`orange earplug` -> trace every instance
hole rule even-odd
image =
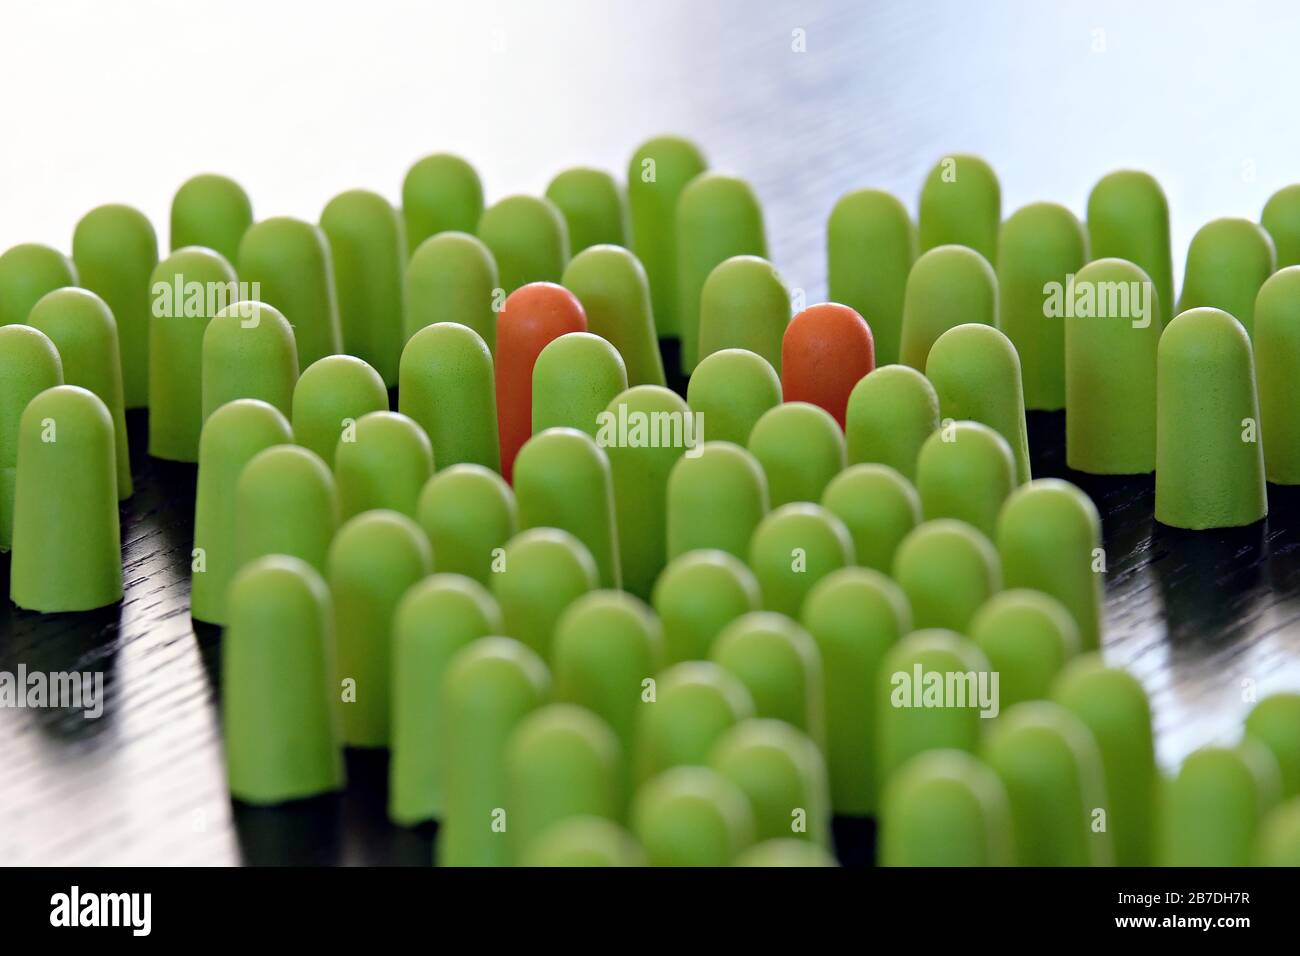
[[[834,303],[821,303],[810,307],[796,315],[787,327],[782,341],[782,384],[784,402],[802,401],[820,406],[833,416],[842,428],[845,424],[846,410],[849,394],[860,379],[875,368],[874,344],[871,329],[861,315],[850,307]]]

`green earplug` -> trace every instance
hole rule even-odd
[[[1275,808],[1266,816],[1259,830],[1254,861],[1254,865],[1274,867],[1300,867],[1300,798],[1292,800]]]
[[[618,528],[617,540],[625,589],[648,601],[655,581],[667,562],[668,484],[673,469],[683,456],[697,454],[703,438],[698,419],[677,394],[661,386],[645,385],[633,387],[614,398],[608,406],[597,439],[607,450],[613,481],[615,510]]]
[[[820,749],[825,744],[824,678],[821,658],[816,643],[797,622],[779,613],[763,611],[748,614],[728,624],[719,635],[710,651],[710,658],[737,677],[748,689],[754,701],[757,716],[781,720],[805,732]]]
[[[890,466],[909,481],[916,481],[916,463],[923,443],[940,425],[939,398],[931,382],[919,371],[907,365],[879,366],[860,380],[849,395],[845,427],[847,459],[849,463],[878,463]]]
[[[241,568],[257,558],[270,554],[284,554],[298,557],[322,574],[326,574],[329,547],[340,520],[339,498],[334,478],[320,457],[300,446],[286,444],[269,447],[253,456],[244,467],[236,483],[234,517],[235,567]]]
[[[773,508],[792,502],[818,502],[828,484],[846,466],[846,452],[843,432],[830,414],[818,406],[803,402],[786,402],[769,409],[755,424],[749,438],[748,449],[762,465],[767,478],[770,501]]]
[[[827,251],[829,294],[830,301],[847,305],[868,319],[873,336],[877,365],[898,363],[904,298],[907,276],[917,255],[917,235],[906,208],[895,196],[877,189],[861,189],[846,194],[838,200],[830,215],[827,226]]]
[[[392,627],[392,706],[389,818],[401,825],[409,825],[440,817],[444,807],[443,753],[449,733],[442,721],[443,678],[449,663],[459,651],[480,638],[501,632],[501,614],[494,598],[478,583],[461,575],[442,573],[430,576],[408,589],[394,611]]]
[[[61,359],[57,347],[43,332],[26,325],[0,325],[0,554],[10,550],[12,543],[14,512],[14,499],[21,416],[30,400],[46,389],[64,384]]]
[[[743,615],[761,609],[761,595],[757,580],[747,566],[733,555],[718,550],[704,550],[686,553],[672,560],[660,576],[653,591],[653,605],[662,623],[666,663],[673,664],[685,661],[706,659],[717,636],[728,623]]]
[[[1282,797],[1287,800],[1300,795],[1300,693],[1275,693],[1262,700],[1253,707],[1245,722],[1245,734],[1262,743],[1270,750],[1277,761],[1281,773]]]
[[[456,323],[444,322],[425,327],[412,336],[402,353],[399,393],[399,410],[420,424],[430,440],[438,469],[462,463],[478,464],[496,471],[501,470],[493,360],[486,343],[469,327]]]
[[[525,195],[512,195],[485,209],[479,221],[475,232],[492,253],[498,267],[501,286],[506,296],[525,284],[536,282],[559,282],[570,257],[569,235],[563,215],[549,199]]]
[[[1027,588],[1043,592],[1059,600],[1073,616],[1079,632],[1081,648],[1086,651],[1098,650],[1101,642],[1104,562],[1099,515],[1093,502],[1073,484],[1057,479],[1039,479],[1015,491],[1006,501],[999,519],[995,538],[1002,565],[1003,582],[1007,588]]]
[[[864,568],[847,568],[829,574],[814,587],[803,606],[802,623],[816,643],[823,663],[825,688],[826,757],[829,768],[832,805],[838,815],[864,816],[873,812],[877,788],[874,745],[877,711],[873,699],[880,662],[891,647],[911,629],[911,612],[903,591],[882,573]]]
[[[617,808],[619,818],[631,793],[635,731],[638,713],[646,705],[647,685],[663,664],[663,641],[660,625],[653,612],[640,600],[621,591],[595,591],[577,598],[565,609],[555,626],[551,655],[555,679],[555,698],[584,707],[602,718],[616,736],[621,752],[629,758],[619,766],[620,793]]]
[[[740,789],[748,799],[754,814],[756,840],[772,840],[786,838],[801,839],[826,848],[830,846],[830,809],[826,766],[818,748],[808,736],[780,720],[754,719],[741,722],[727,732],[714,748],[710,758],[710,766]]]
[[[333,600],[337,652],[336,669],[342,689],[339,706],[344,743],[357,747],[388,747],[390,738],[391,689],[395,611],[405,592],[432,572],[433,553],[421,528],[407,516],[393,511],[371,510],[352,518],[340,527],[329,549],[327,578]]]
[[[790,839],[766,840],[755,845],[738,855],[731,865],[737,867],[762,867],[807,868],[838,867],[837,862],[828,850],[806,841]]]
[[[911,604],[915,628],[942,628],[965,634],[978,609],[1001,588],[1001,572],[998,554],[987,537],[967,523],[953,519],[939,519],[921,524],[902,541],[896,552],[892,576],[902,588]]]
[[[694,550],[719,549],[744,560],[748,555],[749,543],[755,529],[768,511],[766,476],[754,456],[744,449],[729,442],[712,441],[705,444],[697,455],[686,455],[679,459],[670,473],[667,491],[667,557],[673,559]]]
[[[424,529],[433,547],[439,570],[465,575],[485,586],[489,585],[495,556],[518,531],[517,507],[513,491],[497,473],[477,464],[460,464],[436,472],[422,489],[417,506],[417,519]]]
[[[532,380],[532,433],[537,434],[550,428],[572,428],[596,438],[601,414],[614,398],[627,389],[628,379],[625,365],[617,349],[601,336],[587,332],[570,332],[551,340],[541,351],[534,365]]]
[[[119,353],[118,326],[106,302],[93,292],[78,288],[63,288],[47,294],[32,309],[27,323],[48,337],[57,349],[62,363],[63,380],[66,384],[86,388],[97,396],[108,409],[114,425],[116,489],[119,500],[130,497],[133,491],[122,374]]]
[[[931,348],[942,334],[959,325],[972,323],[996,326],[998,318],[998,295],[996,275],[986,259],[973,249],[959,245],[945,245],[931,250],[919,257],[908,276],[905,296],[900,344],[900,363],[925,371]]]
[[[445,783],[445,812],[435,849],[439,866],[504,866],[513,862],[513,840],[510,834],[510,791],[505,756],[512,734],[528,714],[543,705],[549,693],[550,677],[542,660],[525,646],[507,637],[485,637],[466,646],[448,663],[443,681],[439,716],[443,734],[443,779]]]
[[[856,565],[888,573],[892,570],[894,555],[899,544],[922,519],[921,499],[910,482],[887,464],[859,464],[848,467],[831,481],[823,495],[821,504],[844,523],[853,540]]]
[[[752,255],[738,255],[720,262],[708,275],[700,293],[698,328],[698,357],[701,361],[716,352],[729,349],[743,349],[763,357],[779,375],[781,371],[783,336],[791,318],[791,295],[773,266],[765,259]]]
[[[414,518],[421,492],[435,469],[432,447],[423,429],[411,418],[396,412],[376,411],[364,415],[350,428],[345,428],[334,451],[334,473],[338,488],[341,515],[344,520],[371,509],[390,509]]]
[[[474,232],[484,208],[483,189],[477,173],[469,163],[457,156],[440,153],[424,157],[412,165],[405,176],[402,187],[402,210],[409,251],[414,252],[428,238],[447,231]]]
[[[9,596],[17,607],[44,613],[90,610],[115,603],[124,596],[116,486],[113,420],[103,402],[90,390],[73,385],[57,385],[35,395],[23,411],[18,426]]]
[[[1001,778],[1010,800],[1017,864],[1027,866],[1109,866],[1114,859],[1105,816],[1106,791],[1100,755],[1088,729],[1068,711],[1051,701],[1030,701],[1010,708],[991,730],[982,749],[984,759]]]
[[[987,425],[974,421],[950,421],[926,440],[917,461],[917,487],[925,520],[951,518],[963,520],[991,539],[1003,503],[1016,487],[1015,463],[1010,447],[1002,435]]]
[[[683,138],[672,136],[658,136],[642,144],[629,160],[627,183],[633,249],[645,267],[650,284],[656,326],[660,337],[670,338],[679,336],[679,313],[677,233],[676,223],[678,198],[687,184],[706,169],[707,163],[699,148]]]
[[[204,418],[201,389],[203,345],[207,325],[218,310],[225,307],[237,286],[236,274],[225,257],[205,247],[185,247],[161,261],[151,276],[152,304],[149,326],[149,455],[172,461],[193,462],[197,460],[199,438]],[[201,298],[178,292],[196,285],[205,291]]]
[[[344,432],[363,416],[376,411],[388,411],[388,394],[382,379],[376,371],[363,360],[354,356],[341,354],[323,357],[302,372],[294,388],[292,401],[294,438],[297,443],[311,450],[332,466],[336,449]]]
[[[247,301],[230,305],[218,312],[208,323],[204,333],[201,361],[202,369],[201,395],[204,421],[225,403],[244,398],[258,399],[269,403],[287,417],[291,416],[293,395],[300,370],[293,330],[282,314],[272,306],[259,302]]]
[[[975,250],[990,262],[997,262],[1001,204],[1000,184],[992,168],[983,159],[972,155],[958,154],[941,158],[930,171],[922,188],[919,204],[919,237],[921,250],[926,251],[947,244],[959,244]]]
[[[602,337],[615,347],[626,365],[627,380],[630,385],[665,385],[665,375],[656,337],[647,275],[640,261],[629,250],[613,245],[601,245],[588,248],[576,255],[564,271],[562,282],[581,302],[591,332]]]
[[[712,867],[727,866],[752,843],[754,836],[753,812],[743,792],[719,773],[706,767],[675,767],[643,785],[637,795],[632,811],[632,828],[644,847],[649,865],[657,867]]]
[[[598,570],[589,550],[570,533],[554,528],[537,528],[523,531],[509,541],[498,559],[494,557],[491,588],[502,609],[505,633],[526,645],[545,659],[550,659],[554,632],[561,615],[580,596],[598,587]]]
[[[765,609],[797,618],[807,595],[822,578],[834,571],[854,564],[853,542],[847,528],[833,513],[818,505],[807,503],[792,503],[773,510],[756,528],[750,544],[748,563],[760,585]]]
[[[1000,674],[1001,707],[1007,708],[1024,701],[1039,700],[1048,697],[1054,680],[1068,661],[1081,651],[1078,630],[1073,618],[1059,601],[1041,592],[1024,589],[1012,589],[994,595],[977,613],[970,626],[970,636],[988,658],[993,669]]]
[[[0,327],[12,324],[26,324],[32,307],[46,294],[57,289],[78,284],[77,271],[71,260],[59,251],[45,245],[27,243],[14,246],[0,255]]]
[[[709,439],[747,445],[754,425],[768,411],[782,402],[781,382],[770,363],[758,355],[743,349],[724,349],[702,359],[688,382],[687,399],[692,411],[699,416]]]
[[[534,840],[518,865],[529,867],[640,867],[645,865],[644,854],[634,838],[621,827],[603,818],[585,817],[572,817],[555,824]]]
[[[1072,305],[1065,319],[1066,353],[1066,452],[1070,468],[1093,474],[1146,474],[1154,470],[1156,454],[1156,355],[1162,327],[1159,317],[1162,306],[1147,293],[1155,287],[1145,272],[1131,263],[1117,258],[1092,261],[1077,273],[1073,286],[1080,309]]]
[[[912,632],[889,649],[874,676],[872,700],[876,709],[875,730],[876,755],[872,802],[884,796],[883,820],[888,821],[892,805],[887,794],[891,777],[918,754],[946,747],[974,754],[978,748],[986,718],[993,719],[998,713],[997,683],[987,659],[974,643],[949,630],[927,629]]]
[[[621,792],[622,749],[617,738],[601,719],[584,708],[560,702],[543,707],[521,720],[506,745],[504,760],[510,816],[509,833],[517,860],[524,857],[538,839],[559,822],[576,817],[598,817],[613,821],[622,818],[625,800]]]
[[[679,300],[677,325],[681,340],[681,368],[684,373],[692,373],[700,357],[702,292],[710,275],[719,264],[735,256],[768,256],[761,207],[749,184],[739,178],[715,172],[703,172],[684,187],[678,199],[676,214],[677,283]]]
[[[1168,206],[1164,193],[1156,180],[1144,171],[1120,170],[1104,176],[1094,187],[1089,196],[1086,216],[1091,256],[1095,260],[1113,258],[1127,260],[1142,270],[1153,282],[1160,311],[1157,326],[1167,324],[1173,316],[1173,274]]]
[[[473,329],[493,353],[495,349],[497,306],[504,303],[503,293],[499,303],[494,300],[499,286],[496,262],[487,246],[475,236],[465,232],[446,232],[430,237],[414,250],[406,267],[404,282],[405,317],[404,322],[404,343],[426,326],[442,323],[456,323]]]
[[[1242,526],[1261,520],[1267,512],[1263,455],[1258,433],[1259,413],[1250,340],[1242,324],[1219,309],[1200,308],[1179,314],[1160,337],[1157,365],[1157,443],[1155,517],[1162,524],[1193,530]]]
[[[572,168],[561,172],[548,185],[544,195],[560,210],[566,223],[570,239],[571,254],[576,255],[590,247],[603,244],[628,246],[626,219],[620,187],[609,174],[601,170],[588,168]]]
[[[230,620],[222,641],[222,710],[227,770],[232,796],[249,804],[274,804],[337,790],[345,783],[336,716],[333,709],[334,679],[329,591],[318,573],[299,559],[276,553],[249,564],[231,582],[229,597]]]
[[[1000,312],[999,325],[1014,346],[1021,368],[1025,407],[1034,410],[1058,410],[1066,406],[1065,371],[1065,330],[1062,313],[1050,314],[1044,292],[1054,284],[1062,289],[1088,260],[1086,235],[1081,224],[1069,210],[1055,203],[1038,202],[1022,207],[1001,226],[997,267]]]
[[[252,399],[238,399],[222,406],[209,417],[202,430],[199,447],[194,519],[194,542],[190,600],[192,618],[217,625],[225,622],[226,590],[237,568],[235,545],[235,488],[245,465],[260,452],[275,445],[286,445],[294,441],[289,423],[279,411],[267,403]]]
[[[251,201],[241,186],[230,178],[215,174],[200,174],[189,179],[179,187],[173,198],[170,211],[170,247],[173,252],[194,246],[212,249],[229,262],[236,261],[240,240],[254,221]]]
[[[385,198],[371,191],[358,189],[339,194],[324,207],[319,224],[329,243],[332,259],[342,348],[372,365],[389,388],[397,384],[399,358],[405,341],[404,295],[407,251],[400,215]]]
[[[755,704],[746,686],[727,670],[710,661],[692,660],[673,665],[655,677],[654,699],[640,710],[636,730],[635,772],[638,780],[645,781],[670,768],[686,765],[705,765],[713,747],[725,732],[736,723],[755,716]]]
[[[158,262],[158,242],[153,226],[141,212],[124,205],[104,205],[90,211],[77,223],[73,237],[72,250],[80,285],[102,297],[117,322],[121,354],[121,374],[126,409],[146,407],[148,403],[148,363],[150,296],[150,277]]]
[[[1300,485],[1300,386],[1294,371],[1300,367],[1300,267],[1287,267],[1276,273],[1263,284],[1256,299],[1253,341],[1260,414],[1260,427],[1267,480],[1275,484]]]
[[[1106,666],[1099,652],[1075,657],[1057,678],[1051,697],[1081,720],[1092,734],[1099,751],[1104,772],[1107,801],[1107,826],[1110,832],[1117,866],[1151,866],[1154,841],[1157,777],[1150,706],[1143,686],[1127,671]]]
[[[1182,292],[1178,304],[1178,313],[1203,307],[1221,309],[1239,320],[1249,336],[1253,331],[1255,302],[1260,287],[1276,268],[1276,254],[1271,237],[1264,228],[1246,219],[1220,218],[1199,228],[1189,245]]]
[[[246,231],[240,243],[236,266],[241,281],[256,283],[254,295],[279,310],[291,325],[300,368],[306,368],[320,358],[341,351],[342,342],[334,273],[329,243],[323,230],[311,223],[287,217],[275,217],[255,224]]]
[[[1170,866],[1235,867],[1251,865],[1260,824],[1280,798],[1281,786],[1277,764],[1269,750],[1249,737],[1235,747],[1206,746],[1185,758],[1176,778],[1165,783],[1159,813],[1161,827],[1158,865]]]
[[[879,838],[879,864],[894,867],[974,867],[1011,866],[1015,860],[1010,806],[1007,794],[998,776],[985,764],[961,750],[941,749],[923,753],[908,762],[891,780],[884,793]]]
[[[1261,214],[1261,225],[1266,229],[1273,241],[1277,258],[1276,267],[1280,269],[1300,263],[1300,183],[1281,188],[1269,198]]]

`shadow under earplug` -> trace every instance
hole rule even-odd
[[[1255,619],[1267,606],[1268,595],[1263,576],[1265,520],[1242,527],[1193,532],[1155,523],[1151,543],[1154,553],[1150,562],[1166,606],[1167,636],[1176,665],[1183,655],[1198,656],[1225,648],[1251,632]]]
[[[256,806],[232,799],[232,817],[244,865],[255,866],[319,866],[336,865],[342,862],[342,796],[336,792],[273,806]]]

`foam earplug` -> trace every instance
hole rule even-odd
[[[753,427],[766,412],[781,403],[781,386],[779,378],[769,362],[755,353],[742,349],[727,349],[710,354],[700,362],[688,383],[687,398],[692,411],[699,415],[709,440],[729,441],[742,446],[747,445]]]
[[[1057,479],[1039,479],[1015,491],[1004,504],[995,536],[1006,588],[1028,588],[1050,594],[1069,610],[1077,625],[1082,649],[1088,651],[1100,648],[1105,564],[1099,515],[1093,502],[1073,484]]]
[[[232,304],[221,310],[208,322],[203,339],[201,392],[204,421],[225,403],[242,398],[258,399],[269,403],[287,417],[292,417],[292,399],[300,368],[293,330],[283,315],[271,305],[251,301]]]
[[[921,500],[915,488],[894,469],[882,464],[859,464],[848,467],[831,481],[824,492],[821,504],[844,523],[853,540],[856,565],[889,573],[892,569],[894,555],[901,540],[922,520]]]
[[[1300,867],[1300,799],[1294,799],[1273,809],[1265,818],[1259,830],[1253,865],[1273,867]]]
[[[365,415],[377,411],[388,411],[388,394],[380,375],[363,360],[354,356],[341,354],[324,357],[303,371],[294,387],[292,402],[294,441],[318,454],[327,464],[333,466],[336,449],[345,431]]]
[[[273,446],[292,443],[293,437],[289,423],[280,412],[267,403],[253,399],[238,399],[222,406],[213,413],[203,427],[199,445],[194,521],[194,554],[190,601],[192,618],[217,625],[225,622],[225,591],[238,566],[235,549],[235,488],[245,465],[260,452]]]
[[[808,308],[796,315],[785,330],[782,346],[782,369],[783,399],[787,402],[809,402],[829,412],[843,429],[850,394],[859,381],[875,368],[875,356],[872,332],[862,316],[849,307],[833,303],[822,303]]]
[[[442,720],[443,677],[451,660],[462,649],[478,639],[501,632],[501,611],[491,596],[479,583],[457,574],[441,573],[427,577],[407,590],[393,613],[391,690],[392,700],[391,747],[389,790],[389,817],[399,824],[410,825],[442,816],[444,800],[444,751],[449,733]]]
[[[993,669],[1000,674],[1001,707],[1007,708],[1024,701],[1048,698],[1054,680],[1067,662],[1079,652],[1080,644],[1077,627],[1071,615],[1057,600],[1041,592],[1024,589],[1012,589],[995,594],[977,613],[970,626],[970,636],[988,658]]]
[[[869,319],[877,362],[882,365],[898,362],[904,293],[908,274],[917,255],[917,234],[906,209],[896,197],[880,189],[860,189],[841,196],[833,209],[827,223],[827,252],[829,295],[830,301],[843,303]]]
[[[41,297],[57,289],[78,284],[77,271],[71,260],[56,249],[35,243],[24,243],[12,247],[0,255],[0,327],[12,324],[27,324],[30,310]]]
[[[572,817],[555,824],[534,840],[518,865],[529,867],[639,867],[645,865],[644,854],[634,838],[621,827],[604,818],[586,817]]]
[[[487,345],[479,335],[467,326],[458,323],[444,322],[428,326],[416,332],[404,348],[400,365],[399,410],[417,422],[430,439],[436,465],[440,469],[463,463],[473,463],[499,472],[501,460],[493,360]]]
[[[1158,182],[1144,171],[1120,170],[1104,176],[1094,187],[1089,196],[1086,215],[1091,257],[1095,260],[1113,258],[1125,260],[1139,267],[1153,281],[1160,312],[1156,325],[1162,326],[1170,321],[1174,313],[1173,276],[1168,205],[1165,195]]]
[[[299,559],[276,553],[249,564],[232,580],[229,597],[230,620],[222,641],[222,710],[226,763],[231,795],[251,804],[274,804],[339,790],[344,784],[344,772],[333,700],[336,690],[332,660],[329,591],[318,573]]]
[[[119,500],[131,497],[133,490],[121,366],[119,362],[119,330],[107,303],[93,292],[78,288],[63,288],[47,294],[31,310],[27,323],[48,337],[57,349],[62,363],[63,380],[66,384],[86,388],[97,396],[109,411],[114,425],[116,489]]]
[[[687,184],[706,169],[707,163],[699,148],[684,138],[673,136],[658,136],[642,144],[628,161],[627,186],[633,249],[645,267],[650,285],[655,323],[660,337],[673,338],[679,336],[679,311],[677,241],[677,200]]]
[[[1300,484],[1300,384],[1295,373],[1300,366],[1300,267],[1287,267],[1276,273],[1263,284],[1256,301],[1253,341],[1260,415],[1260,428],[1267,480],[1275,484],[1290,485]]]
[[[733,555],[718,550],[704,550],[686,553],[670,562],[658,579],[653,594],[653,604],[662,624],[666,664],[706,659],[715,639],[725,626],[740,616],[761,609],[761,596],[757,580],[747,566]]]
[[[215,251],[229,262],[234,262],[237,257],[239,244],[244,234],[253,223],[253,208],[248,195],[238,183],[228,177],[209,173],[194,176],[180,186],[173,197],[170,210],[170,249],[174,252],[187,247],[203,247]]]
[[[496,556],[518,530],[517,505],[513,491],[498,474],[478,464],[459,464],[436,472],[422,489],[417,506],[417,518],[433,546],[438,570],[465,575],[485,586],[489,585]]]
[[[497,265],[502,289],[508,296],[523,286],[533,283],[559,283],[570,256],[569,235],[563,215],[549,199],[525,195],[513,195],[502,199],[484,211],[477,224],[476,234],[492,253]]]
[[[1016,487],[1015,464],[1011,449],[1001,434],[983,423],[972,421],[953,421],[934,432],[925,442],[918,457],[916,485],[925,519],[952,518],[967,522],[987,536],[992,537],[1002,505]]]
[[[597,435],[600,415],[615,397],[626,390],[628,381],[625,365],[616,348],[604,338],[588,332],[569,332],[553,340],[542,349],[534,366],[532,384],[532,433],[536,435],[550,428],[564,427],[579,430],[593,437]]]
[[[236,483],[234,515],[235,565],[240,568],[259,557],[270,554],[285,554],[300,558],[321,574],[326,574],[329,547],[340,520],[339,498],[333,476],[320,457],[300,446],[286,444],[269,447],[253,456],[243,468]]]
[[[546,701],[551,681],[544,662],[526,646],[505,637],[485,637],[466,646],[449,662],[443,680],[440,720],[443,730],[443,777],[445,788],[445,811],[435,848],[439,866],[504,866],[513,862],[513,843],[510,831],[509,783],[504,758],[512,733],[523,720]]]
[[[632,829],[644,847],[649,866],[726,867],[753,842],[754,831],[753,813],[743,792],[727,779],[711,769],[691,766],[674,768],[646,783],[638,792],[632,812]]]
[[[390,509],[411,517],[415,516],[420,493],[433,472],[435,463],[429,439],[417,423],[405,415],[388,411],[375,411],[362,416],[352,428],[344,430],[334,451],[334,475],[337,485],[342,518],[346,519],[371,509]]]
[[[817,646],[808,633],[795,621],[781,614],[763,611],[746,615],[728,624],[719,635],[710,651],[710,658],[737,677],[748,689],[753,699],[757,716],[781,720],[805,732],[819,748],[825,745],[825,714],[822,663]]]
[[[325,206],[319,224],[328,241],[332,258],[342,348],[372,365],[390,388],[397,384],[399,358],[406,339],[404,327],[404,295],[407,252],[400,215],[385,198],[369,190],[355,189],[339,194]]]
[[[656,336],[650,289],[646,272],[638,258],[628,250],[615,245],[591,246],[575,256],[563,273],[562,284],[578,297],[586,314],[589,330],[613,345],[625,363],[628,385],[665,385],[665,374]]]
[[[756,844],[736,857],[732,865],[738,867],[752,867],[811,868],[834,867],[838,865],[829,851],[808,841],[788,839],[769,840]]]
[[[1146,273],[1130,262],[1114,258],[1093,261],[1078,272],[1073,286],[1080,301],[1070,308],[1065,319],[1066,351],[1066,456],[1070,468],[1093,474],[1147,474],[1156,468],[1156,355],[1162,327],[1159,317],[1162,305],[1146,292],[1155,288]]]
[[[823,577],[840,568],[854,564],[853,542],[845,525],[828,510],[815,504],[797,502],[779,507],[765,517],[755,530],[750,546],[748,563],[760,584],[765,608],[797,618],[808,593]]]
[[[735,348],[747,350],[763,357],[780,373],[782,358],[782,337],[790,320],[790,293],[774,267],[765,259],[755,255],[737,255],[722,261],[708,274],[700,292],[698,327],[698,361],[718,351]]]
[[[1277,257],[1276,268],[1281,269],[1300,263],[1300,184],[1294,184],[1282,188],[1272,195],[1264,206],[1261,216],[1261,224],[1273,240]]]
[[[687,374],[693,371],[700,357],[701,300],[706,281],[719,264],[735,256],[767,257],[767,247],[762,212],[756,195],[744,180],[718,172],[702,172],[682,189],[677,202],[675,242],[677,255],[678,329],[681,340],[681,370]]]
[[[849,463],[877,463],[889,466],[909,481],[916,481],[916,463],[923,443],[940,425],[939,400],[934,387],[923,373],[907,365],[890,365],[877,368],[859,381],[849,395],[845,425],[847,459]]]
[[[670,473],[667,490],[667,558],[671,560],[690,551],[705,549],[718,549],[742,559],[747,557],[750,540],[756,527],[768,511],[766,476],[754,456],[744,449],[729,442],[712,441],[705,444],[698,455],[686,455],[679,459]]]
[[[693,660],[675,664],[654,678],[654,699],[639,711],[636,732],[635,772],[638,780],[644,781],[672,767],[705,764],[714,745],[729,728],[741,721],[755,716],[755,704],[746,686],[727,670],[710,661]]]
[[[21,417],[28,403],[42,391],[63,384],[62,362],[57,348],[45,334],[29,326],[16,324],[0,326],[0,553],[10,550],[12,544],[16,471]]]
[[[1030,481],[1031,473],[1019,359],[1010,339],[996,328],[981,324],[965,324],[950,329],[937,339],[931,349],[924,371],[938,394],[942,418],[982,422],[997,431],[1007,440],[1015,460],[1017,484]]]
[[[572,168],[560,172],[548,185],[545,195],[560,211],[567,225],[571,254],[575,256],[589,247],[602,244],[628,246],[626,219],[620,188],[611,175],[602,170],[587,168]]]
[[[876,757],[874,746],[877,711],[873,698],[880,662],[891,647],[911,629],[911,612],[903,591],[884,574],[863,568],[847,568],[829,574],[813,588],[804,605],[801,621],[815,642],[823,662],[825,709],[826,759],[829,769],[832,804],[837,815],[864,816],[875,811]]]
[[[474,168],[465,160],[455,155],[440,153],[424,157],[412,165],[404,177],[402,188],[402,211],[409,251],[413,252],[429,238],[441,233],[452,231],[467,233],[475,232],[484,207],[483,192],[481,182]]]
[[[350,747],[387,747],[390,741],[391,687],[393,672],[393,622],[397,606],[409,589],[432,572],[433,555],[427,538],[415,521],[395,511],[373,510],[352,518],[340,527],[329,549],[327,578],[334,606],[337,675],[342,689],[338,696],[343,740]]]
[[[259,283],[261,300],[280,311],[292,327],[299,368],[306,368],[320,358],[341,351],[342,341],[330,247],[324,232],[314,224],[287,217],[275,217],[257,223],[248,229],[240,244],[235,268],[242,282]]]
[[[1284,800],[1300,795],[1300,693],[1282,692],[1266,697],[1254,706],[1245,721],[1245,734],[1261,743],[1271,751],[1279,766]]]
[[[124,596],[115,470],[115,429],[107,407],[91,390],[73,385],[57,385],[38,393],[25,407],[18,424],[9,597],[18,607],[43,613],[85,611],[115,603]]]
[[[959,244],[973,249],[990,262],[997,262],[1001,206],[1000,184],[993,170],[983,159],[973,155],[957,154],[943,157],[932,168],[923,185],[920,197],[918,219],[920,247],[924,252],[946,244]]]
[[[900,362],[921,371],[925,370],[931,347],[944,332],[959,325],[973,323],[996,326],[998,315],[997,277],[987,260],[973,249],[960,245],[945,245],[930,250],[918,258],[907,278],[900,343]]]
[[[770,503],[774,508],[792,502],[818,502],[829,483],[846,465],[845,437],[832,416],[821,407],[801,402],[787,402],[771,408],[755,424],[748,441],[748,449],[762,465],[767,478]]]
[[[1193,530],[1242,526],[1261,520],[1267,512],[1263,455],[1258,431],[1260,412],[1257,400],[1251,344],[1245,328],[1227,312],[1212,308],[1200,308],[1179,314],[1160,337],[1157,364],[1157,441],[1155,518],[1165,525]]]
[[[1255,300],[1262,284],[1275,270],[1276,254],[1271,237],[1260,225],[1245,219],[1220,218],[1199,228],[1189,245],[1182,292],[1178,304],[1178,313],[1204,307],[1223,310],[1238,320],[1249,335],[1253,330]]]
[[[1002,575],[998,554],[986,536],[967,523],[953,519],[938,519],[921,524],[900,543],[895,555],[893,576],[908,597],[912,609],[914,626],[918,628],[942,628],[965,634],[980,607],[1001,588]]]
[[[491,588],[501,607],[506,635],[522,642],[545,659],[550,659],[553,636],[557,622],[568,606],[580,596],[598,587],[598,571],[595,563],[586,547],[570,533],[555,528],[539,528],[523,531],[508,542],[498,558],[494,558]]]
[[[403,326],[404,342],[408,342],[421,328],[440,323],[456,323],[473,329],[491,351],[495,351],[497,308],[503,302],[496,299],[499,290],[497,266],[491,252],[481,240],[467,232],[447,232],[431,236],[414,250],[406,266],[404,280],[405,317]]]
[[[148,352],[150,313],[150,278],[158,262],[158,242],[153,226],[142,213],[128,206],[113,204],[94,208],[78,222],[74,231],[72,249],[79,285],[97,294],[108,306],[117,324],[121,355],[121,374],[126,408],[145,408],[148,403]]]
[[[1002,224],[997,265],[1000,316],[999,325],[1015,347],[1021,368],[1025,407],[1032,410],[1058,410],[1065,407],[1065,332],[1063,314],[1050,315],[1045,312],[1045,292],[1053,283],[1062,288],[1088,261],[1086,236],[1080,223],[1068,209],[1055,203],[1038,202],[1022,207]]]
[[[1280,798],[1281,785],[1277,764],[1269,750],[1249,737],[1234,747],[1206,746],[1186,757],[1175,778],[1164,783],[1159,811],[1160,834],[1157,864],[1164,866],[1237,867],[1251,865],[1261,822]]]

